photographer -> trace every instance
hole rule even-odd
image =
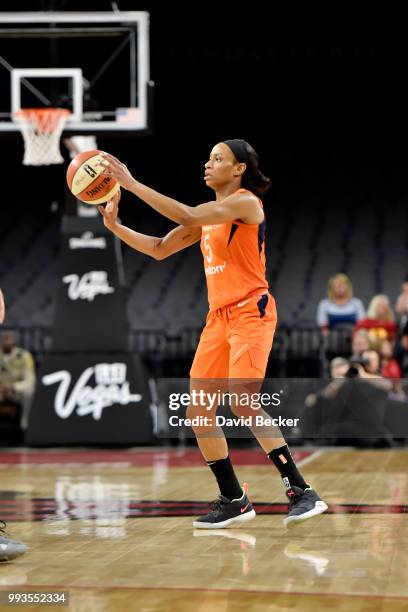
[[[390,434],[383,425],[385,414],[385,406],[389,393],[392,389],[392,381],[381,377],[379,372],[380,360],[377,351],[369,350],[363,352],[362,356],[354,356],[348,360],[338,357],[332,360],[330,367],[332,379],[328,385],[316,393],[308,395],[304,404],[308,409],[303,418],[318,437],[324,437],[329,441],[345,443],[361,446],[368,446],[390,444]]]
[[[370,380],[374,386],[388,391],[392,389],[392,382],[381,377],[379,370],[380,359],[377,351],[371,350],[365,350],[361,356],[356,355],[347,360],[342,357],[335,357],[330,363],[330,369],[331,381],[325,388],[318,392],[310,394],[306,397],[305,404],[308,407],[312,407],[317,403],[319,398],[332,398],[336,395],[347,379],[359,378],[363,379]]]
[[[392,381],[389,380],[382,377],[380,371],[380,356],[378,352],[370,349],[363,352],[361,356],[352,356],[349,360],[349,367],[344,377],[351,379],[358,378],[370,380],[371,384],[380,389],[387,391],[392,391]]]

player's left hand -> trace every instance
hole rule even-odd
[[[107,201],[106,206],[98,206],[98,209],[103,219],[105,227],[110,230],[113,231],[118,224],[118,207],[121,196],[121,191],[119,190],[111,199]]]
[[[129,171],[126,165],[119,161],[117,158],[110,154],[104,152],[102,153],[104,161],[102,163],[101,168],[103,167],[101,174],[112,177],[117,180],[124,189],[130,190],[134,184],[135,180]]]

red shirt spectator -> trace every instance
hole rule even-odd
[[[401,370],[399,365],[397,361],[393,356],[393,347],[390,341],[386,340],[383,340],[380,346],[381,368],[381,374],[384,378],[395,379],[401,379]]]
[[[355,330],[364,329],[368,330],[371,342],[378,345],[384,340],[394,340],[397,334],[397,326],[391,306],[389,298],[385,295],[376,295],[371,301],[367,313],[367,317],[357,323]]]

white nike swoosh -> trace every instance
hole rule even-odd
[[[6,550],[8,546],[5,544],[0,544],[0,547],[3,549],[1,550]]]
[[[242,307],[244,305],[249,301],[250,301],[251,298],[249,298],[245,300],[244,301],[237,304],[238,307]]]
[[[233,360],[237,359],[237,357],[250,345],[248,344],[244,344],[236,353],[233,358]]]

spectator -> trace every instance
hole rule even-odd
[[[395,379],[401,379],[401,370],[397,360],[393,356],[393,347],[392,343],[388,340],[383,340],[380,346],[381,368],[381,374],[384,378]]]
[[[332,379],[344,378],[350,366],[348,360],[342,357],[335,357],[330,364],[330,374]]]
[[[360,329],[354,333],[352,341],[352,355],[357,356],[362,356],[363,352],[370,349],[371,347],[368,331],[364,329]]]
[[[21,419],[21,428],[26,429],[28,421],[28,416],[32,398],[35,387],[35,368],[33,356],[29,352],[22,348],[16,346],[13,332],[3,332],[1,336],[0,347],[0,402],[7,400],[13,401],[21,405],[22,410]]]
[[[401,287],[402,290],[398,298],[395,306],[395,310],[397,314],[400,318],[401,326],[402,328],[408,321],[408,277],[406,277]]]
[[[370,377],[374,376],[377,377],[381,376],[380,371],[380,356],[377,350],[370,349],[362,352],[362,357],[366,362],[363,368],[361,365],[359,368],[361,377]]]
[[[346,325],[354,326],[359,321],[365,317],[365,311],[362,301],[357,298],[353,297],[353,288],[349,278],[345,274],[339,273],[329,279],[328,288],[328,298],[321,300],[318,306],[317,317],[317,323],[321,328],[323,333],[327,333],[339,326]]]
[[[331,382],[322,390],[308,394],[305,400],[305,406],[309,408],[315,406],[318,402],[324,398],[330,398],[337,394],[339,387],[341,384],[340,379],[344,379],[349,369],[350,365],[348,360],[342,357],[335,357],[330,362],[330,374]]]
[[[381,362],[381,375],[385,378],[391,380],[393,385],[392,394],[390,394],[390,398],[395,400],[404,401],[406,400],[406,396],[401,379],[401,369],[398,362],[393,355],[393,346],[391,342],[385,339],[381,344],[380,350]]]
[[[372,346],[379,349],[382,340],[387,339],[393,341],[397,333],[397,326],[390,302],[388,296],[379,294],[373,297],[368,308],[367,317],[357,323],[356,330],[363,329],[367,329]]]

